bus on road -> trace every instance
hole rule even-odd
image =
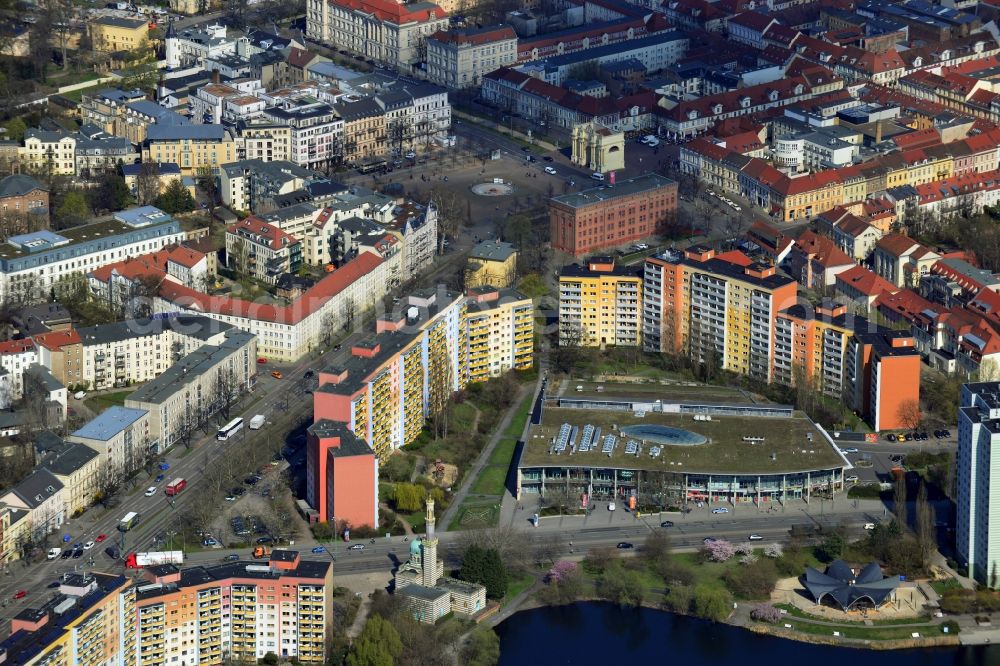
[[[223,427],[218,430],[217,436],[217,440],[224,441],[228,439],[238,432],[243,429],[243,419],[238,417],[237,417]]]

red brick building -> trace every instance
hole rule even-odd
[[[7,217],[14,215],[37,215],[48,221],[49,215],[49,190],[29,175],[15,174],[0,179],[0,215]]]
[[[614,184],[610,183],[578,192],[552,198],[549,205],[551,236],[551,244],[553,248],[578,257],[600,250],[616,247],[663,233],[676,214],[678,189],[678,183],[653,172]]]

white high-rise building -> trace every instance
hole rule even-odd
[[[957,525],[956,548],[960,560],[968,564],[969,575],[984,584],[989,584],[995,569],[1000,576],[1000,530],[990,528],[1000,523],[1000,382],[968,383],[962,386],[958,419],[957,481]]]

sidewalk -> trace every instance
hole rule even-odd
[[[507,412],[494,429],[489,441],[464,479],[461,487],[452,499],[450,505],[439,520],[438,524],[446,528],[452,521],[468,495],[479,474],[488,462],[496,445],[503,436],[528,392],[529,387],[521,387]],[[536,394],[541,381],[540,377],[534,389]],[[505,500],[509,493],[505,492],[504,496]]]

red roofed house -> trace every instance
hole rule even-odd
[[[856,266],[856,262],[849,256],[837,247],[831,239],[807,230],[796,239],[789,254],[789,272],[798,282],[807,288],[819,290],[834,286],[837,275]]]
[[[341,324],[348,309],[358,317],[373,307],[375,302],[386,294],[393,275],[399,271],[399,264],[385,260],[374,251],[362,251],[359,255],[325,277],[288,305],[252,302],[229,296],[212,296],[168,279],[160,283],[158,308],[162,311],[176,311],[180,309],[203,314],[230,324],[258,336],[258,352],[265,357],[280,361],[293,361],[321,346],[329,326]]]
[[[883,235],[881,230],[855,215],[849,215],[832,228],[832,238],[843,251],[859,262],[865,261]]]
[[[836,277],[836,292],[842,301],[852,304],[862,313],[869,311],[873,307],[875,301],[883,292],[896,293],[899,289],[871,271],[861,266],[856,266],[840,273]]]
[[[942,256],[902,234],[893,233],[882,237],[876,244],[873,255],[873,268],[876,273],[899,287],[913,287],[919,284],[920,277],[929,273],[933,266]]]
[[[912,327],[920,325],[921,317],[926,317],[931,313],[944,312],[944,307],[932,303],[911,289],[903,289],[895,293],[884,292],[875,299],[875,308],[885,321],[894,324],[906,322]]]
[[[226,244],[227,264],[236,274],[249,276],[274,285],[282,274],[296,272],[302,263],[302,250],[300,241],[276,226],[267,223],[259,218],[251,216],[228,227],[226,233]]]
[[[389,0],[317,0],[310,3],[306,31],[310,38],[318,42],[332,44],[401,71],[409,71],[410,65],[422,59],[418,47],[426,36],[449,28],[447,12],[432,2],[422,1],[405,4]]]
[[[71,329],[66,331],[56,331],[34,335],[32,338],[38,350],[40,364],[48,368],[52,375],[65,386],[69,387],[80,383],[84,380],[83,371],[83,347],[81,338],[77,331]]]
[[[481,28],[468,28],[437,32],[426,38],[427,77],[432,83],[449,88],[479,87],[483,75],[516,62],[518,58],[518,37],[511,26],[501,25]]]

